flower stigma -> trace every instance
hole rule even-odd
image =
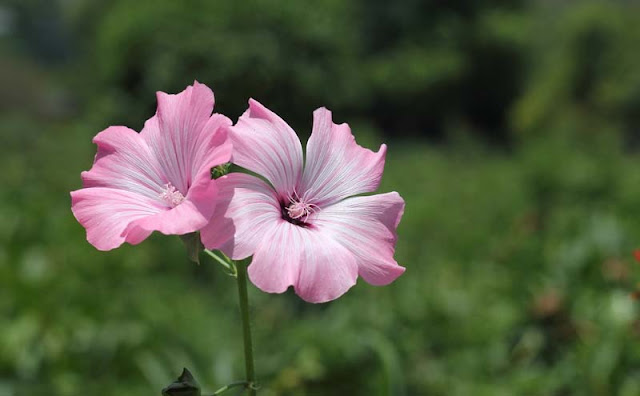
[[[164,189],[159,196],[160,198],[173,208],[177,206],[184,201],[185,198],[180,191],[175,188],[171,183],[164,184]]]

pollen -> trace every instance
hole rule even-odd
[[[159,196],[162,200],[172,207],[176,207],[177,206],[184,201],[185,198],[181,192],[174,187],[171,183],[166,183],[163,190]]]

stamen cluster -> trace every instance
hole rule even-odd
[[[164,189],[160,195],[161,200],[162,199],[168,204],[172,207],[175,207],[182,203],[185,199],[185,198],[181,192],[174,187],[171,183],[164,184]]]
[[[310,202],[306,192],[301,198],[294,189],[294,193],[287,193],[287,201],[281,201],[280,206],[281,206],[282,218],[290,223],[303,227],[309,227],[310,225],[308,221],[309,217],[319,209],[320,207]]]

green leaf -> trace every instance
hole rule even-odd
[[[182,373],[177,380],[162,390],[162,396],[201,396],[201,390],[199,385],[188,369],[184,368]]]
[[[179,236],[185,245],[189,259],[195,263],[200,264],[199,256],[201,251],[203,251],[204,248],[200,240],[199,232],[195,232],[187,234]]]

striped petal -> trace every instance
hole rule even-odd
[[[393,259],[397,237],[396,230],[404,211],[404,200],[395,192],[382,194],[349,198],[325,208],[317,214],[314,220],[314,224],[321,231],[331,235],[332,239],[350,251],[357,260],[359,274],[369,283],[375,285],[385,285],[390,283],[406,270]]]
[[[265,177],[274,187],[277,192],[281,195],[291,191],[295,188],[299,180],[303,165],[301,144],[296,134],[282,119],[252,98],[249,102],[249,108],[239,119],[237,124],[231,128],[230,135],[234,149],[233,156],[233,162],[238,165]]]
[[[316,205],[326,206],[350,196],[375,191],[379,185],[383,170],[386,151],[386,145],[383,144],[377,153],[357,145],[348,124],[336,124],[332,122],[331,112],[324,108],[315,110],[312,134],[307,144],[307,152],[305,168],[302,180],[300,191],[306,192]]]

